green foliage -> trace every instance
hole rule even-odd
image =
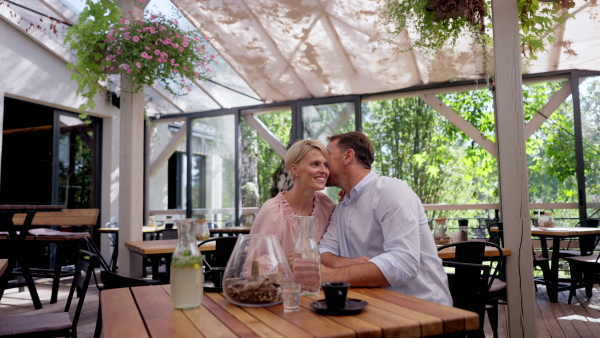
[[[76,72],[71,76],[78,82],[78,92],[87,100],[80,106],[79,110],[93,109],[95,105],[93,98],[100,88],[100,83],[108,80],[108,74],[119,72],[129,77],[134,85],[132,91],[136,92],[160,80],[173,95],[184,95],[186,90],[191,91],[191,79],[205,79],[210,71],[209,65],[216,57],[207,52],[205,43],[210,38],[200,35],[196,30],[184,31],[179,28],[177,20],[160,15],[150,14],[141,20],[142,13],[137,14],[130,12],[123,14],[112,0],[102,0],[95,2],[87,0],[86,6],[79,17],[78,24],[69,28],[65,41],[76,53],[78,59],[76,63],[67,66]]]
[[[446,43],[454,47],[460,37],[466,35],[473,37],[475,43],[483,46],[490,45],[492,40],[488,33],[492,29],[491,6],[491,0],[461,0],[457,1],[435,0],[385,0],[385,5],[382,12],[383,22],[390,34],[395,37],[408,33],[413,39],[412,44],[399,49],[404,52],[414,48],[427,55],[432,55],[441,50]],[[574,8],[574,0],[550,3],[541,2],[537,0],[518,0],[521,49],[524,56],[533,60],[537,59],[536,54],[546,51],[543,44],[545,40],[552,44],[556,44],[555,31],[557,26],[562,27],[571,14],[559,10]],[[448,11],[455,8],[465,15],[454,17],[449,16]]]

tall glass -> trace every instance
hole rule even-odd
[[[298,236],[293,253],[293,279],[295,283],[301,284],[301,295],[315,295],[319,293],[321,281],[320,270],[320,257],[316,241],[314,235],[314,216],[297,216],[298,226]]]
[[[196,243],[195,234],[197,219],[190,219],[175,220],[178,233],[178,243],[172,257],[170,273],[171,289],[171,295],[173,307],[177,309],[187,309],[199,307],[201,305],[203,293],[202,257]]]

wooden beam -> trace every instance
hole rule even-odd
[[[418,96],[422,99],[429,105],[449,120],[456,127],[470,137],[484,149],[490,153],[493,156],[497,158],[497,148],[495,143],[486,137],[475,127],[452,109],[446,105],[438,98],[432,94],[426,94]]]
[[[530,221],[526,150],[525,145],[521,63],[520,56],[519,29],[517,1],[508,1],[492,0],[492,19],[493,29],[495,76],[495,93],[494,102],[498,151],[498,163],[501,215],[504,226],[504,246],[512,251],[512,255],[506,258],[508,319],[508,336],[513,338],[536,337],[535,299],[532,266],[533,259]]]
[[[150,165],[150,176],[154,177],[162,167],[166,163],[170,157],[180,144],[184,141],[187,131],[187,129],[184,124],[177,133],[173,135],[169,142],[158,156]]]
[[[41,0],[39,1],[48,7],[48,8],[63,20],[68,23],[72,25],[76,24],[78,20],[78,16],[71,9],[64,5],[61,1],[57,0]]]
[[[258,132],[259,135],[265,139],[270,146],[277,151],[280,156],[284,157],[287,152],[287,148],[272,134],[264,124],[253,115],[242,115],[243,119]]]
[[[526,125],[524,129],[524,133],[525,139],[528,139],[558,108],[571,94],[571,80],[569,80],[563,86],[540,110]]]

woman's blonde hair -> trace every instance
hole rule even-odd
[[[310,150],[315,149],[320,150],[328,161],[329,159],[329,155],[324,145],[318,140],[313,140],[307,139],[305,140],[300,140],[294,143],[288,150],[286,154],[284,159],[287,172],[291,174],[291,165],[299,162]]]

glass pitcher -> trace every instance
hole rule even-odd
[[[240,235],[238,239],[225,269],[223,277],[223,291],[228,301],[236,305],[254,307],[275,305],[282,302],[282,285],[286,282],[291,280],[292,276],[288,261],[278,240],[275,235],[252,235]]]
[[[199,307],[202,301],[203,291],[202,257],[196,243],[195,234],[197,219],[189,219],[175,220],[178,233],[178,243],[172,256],[170,271],[171,295],[173,307],[177,309],[187,309]]]
[[[197,241],[201,241],[208,240],[210,236],[210,232],[206,220],[199,220],[195,229],[195,237]]]
[[[314,236],[314,216],[297,216],[298,226],[298,237],[293,252],[293,275],[294,283],[301,283],[301,295],[315,295],[319,293],[321,276],[320,275],[320,257],[317,245]]]
[[[435,221],[434,233],[433,234],[434,240],[437,245],[442,245],[449,244],[450,242],[450,236],[447,235],[447,230],[446,217],[442,217],[440,218],[436,218]]]

